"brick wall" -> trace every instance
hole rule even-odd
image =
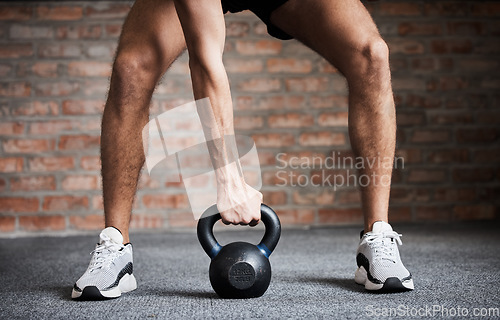
[[[122,22],[132,4],[126,1],[72,2],[0,2],[0,234],[16,235],[34,232],[68,233],[101,228],[103,222],[99,154],[100,115],[104,105],[113,56]],[[500,73],[500,3],[475,1],[381,1],[366,3],[391,49],[391,63],[398,118],[398,155],[405,163],[394,171],[390,214],[392,221],[408,222],[433,221],[444,222],[475,219],[498,219],[500,186],[499,105]],[[227,31],[225,63],[231,82],[238,133],[251,135],[257,143],[262,163],[265,202],[275,207],[285,225],[353,224],[361,222],[360,199],[355,187],[343,187],[280,186],[276,153],[287,153],[287,157],[300,156],[304,164],[335,156],[340,159],[351,156],[347,131],[347,106],[346,85],[343,77],[316,54],[294,41],[281,42],[268,36],[264,25],[249,13],[226,15]],[[182,184],[163,182],[144,173],[134,208],[133,229],[190,227],[194,225]],[[185,54],[173,66],[156,91],[152,104],[153,115],[193,99]],[[310,165],[306,168],[284,169],[294,182],[311,181],[323,175],[345,176],[350,168],[324,170]]]

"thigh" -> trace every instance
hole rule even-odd
[[[347,76],[352,68],[356,68],[357,61],[352,58],[354,54],[363,53],[367,44],[373,43],[373,39],[381,39],[378,30],[370,15],[362,3],[358,0],[290,0],[271,13],[271,21],[278,27],[320,54]]]
[[[138,55],[144,63],[145,67],[149,65],[163,74],[171,64],[183,51],[186,47],[184,36],[174,4],[173,0],[137,0],[132,7],[124,23],[121,34],[117,52],[117,56],[123,55],[130,56],[136,60]]]

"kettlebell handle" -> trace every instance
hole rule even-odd
[[[221,219],[221,216],[215,204],[206,210],[198,221],[197,229],[197,233],[199,241],[207,255],[212,259],[218,254],[222,247],[217,241],[213,233],[213,227],[217,221]],[[281,225],[277,214],[268,206],[264,204],[261,204],[261,219],[265,226],[265,232],[263,238],[257,246],[262,253],[268,258],[275,248],[279,240],[281,233]]]

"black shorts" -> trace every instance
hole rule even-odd
[[[238,12],[245,10],[250,10],[262,20],[267,26],[268,33],[272,36],[279,39],[284,40],[288,40],[294,38],[271,23],[270,18],[271,13],[276,9],[288,0],[221,0],[223,11],[225,15],[228,11],[233,13]]]

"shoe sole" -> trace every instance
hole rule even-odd
[[[88,286],[84,288],[81,292],[74,289],[73,288],[71,298],[77,300],[100,300],[111,299],[120,297],[122,293],[126,293],[135,290],[137,287],[137,283],[135,278],[133,274],[125,274],[119,282],[117,286],[109,290],[100,290],[94,286]]]
[[[371,282],[368,278],[367,273],[363,266],[360,266],[355,273],[355,282],[361,285],[364,285],[365,289],[372,292],[389,293],[409,291],[414,289],[413,279],[409,279],[402,282],[401,280],[396,277],[387,278],[383,284],[378,284]]]

